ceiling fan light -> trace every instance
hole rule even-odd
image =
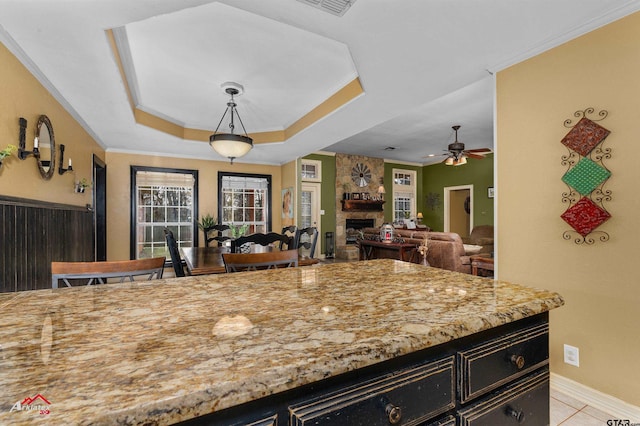
[[[462,165],[467,164],[467,160],[466,156],[462,155],[453,165],[455,166],[459,166]]]
[[[452,157],[448,157],[445,161],[445,165],[449,166],[454,165],[454,158]]]

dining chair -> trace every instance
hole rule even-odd
[[[176,277],[185,277],[184,269],[182,264],[182,260],[180,256],[178,246],[172,231],[165,227],[164,231],[167,243],[167,245],[170,255],[172,264]]]
[[[120,278],[119,282],[123,282],[128,278],[132,283],[135,276],[147,276],[147,280],[158,279],[162,278],[164,268],[165,258],[163,257],[121,261],[76,262],[51,262],[52,284],[52,288],[58,288],[59,281],[62,280],[67,287],[71,287],[70,279],[82,279],[87,280],[87,285],[98,284],[106,284],[108,279],[112,279]]]
[[[309,227],[298,230],[297,238],[297,245],[296,245],[298,249],[309,250],[308,257],[313,258],[314,256],[316,246],[319,232],[316,227]]]
[[[206,243],[206,246],[209,247],[211,242],[217,241],[218,246],[222,246],[222,242],[232,239],[229,236],[223,235],[223,232],[229,230],[231,226],[224,224],[217,224],[213,226],[205,229],[204,231]],[[210,231],[212,234],[210,237]]]
[[[292,225],[283,228],[281,234],[292,238],[291,244],[289,245],[281,240],[279,246],[280,250],[286,250],[295,249],[297,246],[298,229],[296,225]]]
[[[280,267],[298,267],[298,251],[294,249],[290,250],[254,253],[223,253],[222,256],[226,272],[229,273],[245,271],[253,271],[261,269],[274,269]]]
[[[239,251],[241,246],[247,243],[253,243],[258,244],[264,246],[278,242],[281,242],[287,245],[287,247],[293,247],[293,243],[292,245],[293,238],[286,235],[280,234],[273,232],[271,232],[266,234],[262,233],[256,233],[244,236],[239,237],[232,241],[231,246],[231,252],[235,253]]]

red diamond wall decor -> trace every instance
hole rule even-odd
[[[574,205],[568,208],[560,217],[564,220],[577,232],[584,237],[590,233],[611,217],[611,215],[606,211],[602,209],[590,200],[589,198],[583,197]]]
[[[604,201],[611,201],[611,191],[602,189],[612,173],[603,165],[603,160],[611,158],[611,149],[602,147],[602,143],[611,132],[593,121],[602,121],[609,114],[604,109],[597,114],[600,118],[595,120],[590,119],[585,116],[594,114],[594,108],[588,108],[582,111],[576,111],[573,116],[581,118],[576,125],[572,126],[572,119],[565,120],[564,125],[572,128],[560,142],[569,149],[569,154],[562,157],[562,162],[568,169],[562,177],[562,181],[568,186],[569,191],[562,194],[563,202],[569,203],[569,207],[561,216],[580,236],[573,241],[578,244],[592,244],[596,241],[588,235],[594,231],[611,217],[610,213],[604,208]],[[603,231],[596,231],[600,236],[600,241],[608,241],[610,235]],[[563,238],[568,240],[572,238],[571,231],[564,231]]]
[[[610,131],[587,118],[583,117],[562,140],[561,143],[583,156],[587,156],[590,152],[610,134]]]

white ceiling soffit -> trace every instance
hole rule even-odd
[[[251,127],[278,128],[287,125],[287,115],[272,117],[273,111],[299,108],[295,104],[331,95],[330,89],[320,97],[315,92],[302,93],[308,76],[316,77],[326,69],[322,51],[316,55],[314,44],[301,45],[282,59],[263,54],[273,46],[262,44],[253,24],[270,28],[274,22],[288,28],[284,37],[303,35],[308,42],[315,36],[338,43],[347,52],[365,93],[305,128],[283,143],[258,144],[242,161],[247,163],[284,164],[306,154],[332,147],[355,150],[360,143],[359,154],[419,162],[428,154],[442,152],[453,136],[451,125],[460,124],[459,139],[469,148],[490,146],[485,137],[493,127],[493,91],[483,94],[472,86],[492,83],[490,73],[537,54],[640,9],[640,0],[454,0],[359,1],[340,18],[295,0],[138,0],[0,0],[0,40],[107,151],[226,161],[205,142],[186,140],[136,123],[105,30],[124,27],[128,37],[130,28],[178,18],[191,9],[234,17],[240,14],[252,24],[234,27],[214,46],[203,44],[206,50],[194,50],[195,43],[173,49],[171,58],[159,56],[149,65],[132,51],[134,70],[140,85],[140,104],[183,123],[215,129],[228,99],[218,85],[227,80],[244,84],[246,93],[238,99],[238,108],[249,133]],[[199,99],[163,99],[181,94],[174,89],[183,85],[187,91],[197,80],[204,95]],[[146,85],[158,76],[169,86],[158,93],[147,93]],[[239,73],[235,65],[254,55],[263,62]],[[288,70],[306,62],[305,56],[315,56],[310,74]],[[204,62],[185,77],[180,75],[184,63],[202,58]],[[262,121],[262,101],[277,99],[280,104],[267,110],[268,122]],[[145,77],[139,74],[137,59],[141,59],[140,67],[154,69]],[[186,30],[209,34],[211,24],[199,24],[205,27]],[[227,49],[240,37],[244,49]],[[271,70],[290,72],[285,82]],[[206,82],[207,72],[221,74]],[[379,151],[387,146],[397,147],[393,152]],[[470,104],[478,102],[475,116]],[[175,29],[163,27],[169,34]]]
[[[358,76],[347,45],[316,34],[217,2],[131,23],[113,31],[136,107],[178,125],[194,129],[213,130],[225,109],[229,98],[220,85],[231,80],[244,86],[245,93],[235,99],[248,133],[284,130]]]
[[[357,0],[297,0],[303,3],[310,5],[337,16],[343,16],[350,7]]]

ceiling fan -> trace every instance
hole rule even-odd
[[[455,141],[448,145],[448,153],[442,155],[448,155],[444,162],[447,165],[462,165],[467,163],[466,157],[477,159],[481,159],[485,158],[485,155],[492,152],[491,149],[487,148],[472,149],[466,150],[464,143],[459,142],[458,139],[457,133],[461,126],[459,125],[455,125],[451,127],[455,132]]]

